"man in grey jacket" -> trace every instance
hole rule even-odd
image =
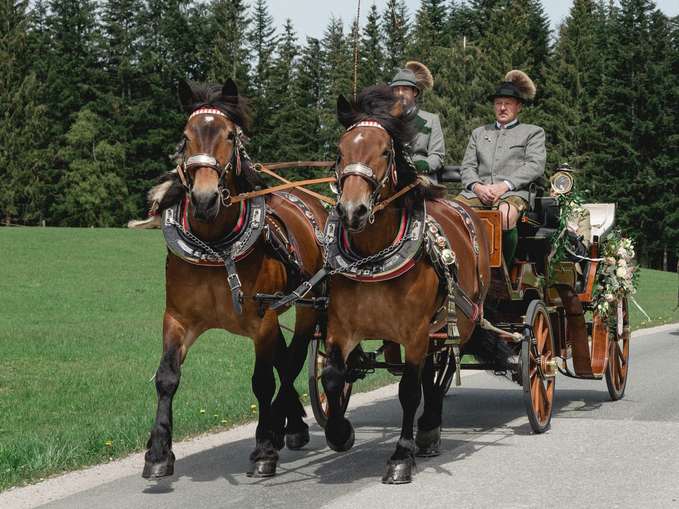
[[[472,133],[461,166],[461,178],[464,189],[456,199],[473,207],[490,208],[498,207],[502,214],[503,238],[503,252],[508,267],[512,265],[518,239],[516,226],[520,215],[528,206],[528,185],[542,176],[545,170],[546,155],[544,130],[539,126],[519,123],[518,116],[524,103],[533,100],[537,87],[523,71],[511,70],[491,97],[494,103],[496,122],[476,128]]]
[[[445,149],[443,133],[438,115],[421,110],[417,104],[417,100],[425,89],[433,88],[433,78],[428,68],[424,65],[415,61],[406,62],[405,68],[399,70],[389,84],[394,89],[394,93],[400,98],[406,112],[417,111],[417,116],[415,120],[418,133],[411,142],[412,157],[417,170],[424,173],[434,173],[442,167],[445,154]]]

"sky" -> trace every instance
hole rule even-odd
[[[355,18],[357,6],[357,0],[268,0],[271,12],[277,25],[282,26],[287,18],[291,19],[301,42],[308,36],[321,38],[331,15],[340,16],[345,23],[345,28]],[[551,22],[552,29],[555,29],[568,14],[573,1],[567,0],[542,0],[542,5]],[[679,14],[679,0],[657,0],[656,4],[667,16],[675,16]],[[361,26],[364,26],[367,14],[374,2],[381,13],[388,0],[361,0]],[[420,4],[420,0],[406,0],[405,2],[411,15],[415,13]]]

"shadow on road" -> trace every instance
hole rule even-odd
[[[145,486],[144,494],[164,494],[172,492],[174,483],[183,477],[199,483],[223,479],[233,485],[250,484],[270,488],[285,484],[292,485],[310,480],[320,484],[344,484],[382,475],[388,457],[392,454],[400,431],[401,411],[398,398],[351,409],[349,417],[356,430],[356,445],[347,453],[335,453],[327,448],[322,430],[315,423],[311,428],[311,442],[301,451],[282,450],[277,477],[266,479],[249,479],[243,474],[248,468],[248,457],[254,445],[254,438],[232,443],[176,460],[175,476]],[[506,382],[497,388],[470,388],[452,389],[444,404],[444,427],[442,435],[442,454],[437,458],[418,459],[418,468],[432,468],[441,473],[452,475],[443,465],[463,459],[486,447],[501,447],[508,437],[532,434],[526,417],[521,388]],[[577,390],[557,389],[555,400],[554,417],[567,418],[587,418],[609,400],[605,386],[598,390]]]

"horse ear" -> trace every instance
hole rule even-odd
[[[188,111],[194,102],[193,91],[190,84],[187,80],[182,79],[178,83],[178,95],[183,109]]]
[[[223,98],[226,102],[233,103],[238,103],[238,90],[237,86],[234,81],[229,77],[223,86],[221,94]]]
[[[352,118],[353,109],[351,103],[343,96],[345,95],[339,94],[337,101],[337,115],[338,119],[342,125],[346,128],[350,126],[352,122],[351,118]]]

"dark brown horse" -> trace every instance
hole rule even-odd
[[[246,110],[234,83],[230,80],[222,87],[180,82],[179,97],[188,117],[179,154],[180,163],[159,207],[165,210],[163,221],[169,250],[166,265],[166,306],[163,323],[163,354],[155,377],[158,399],[157,415],[147,447],[143,477],[160,477],[173,474],[174,456],[172,449],[172,400],[180,382],[180,368],[191,346],[204,331],[216,328],[253,339],[256,358],[251,384],[259,405],[256,446],[251,455],[251,476],[269,476],[275,473],[279,450],[285,441],[290,448],[300,448],[309,441],[308,428],[302,419],[304,411],[288,373],[299,372],[306,352],[289,352],[280,328],[276,311],[260,306],[252,297],[257,293],[275,294],[298,284],[300,275],[314,273],[322,265],[322,255],[316,240],[314,225],[304,214],[311,211],[321,229],[327,216],[321,204],[308,198],[294,200],[288,195],[269,195],[257,202],[250,200],[235,204],[238,195],[263,186],[243,149],[241,129],[247,126]],[[317,318],[314,310],[302,308],[296,312],[295,344],[304,344],[313,334]],[[282,383],[276,398],[272,403],[275,391],[274,368],[278,371]]]
[[[426,255],[415,258],[411,269],[396,278],[385,281],[366,282],[339,275],[332,276],[330,283],[326,349],[330,360],[321,377],[329,403],[329,414],[325,434],[329,446],[338,451],[348,450],[354,442],[353,428],[343,414],[341,399],[349,356],[364,338],[380,338],[398,343],[405,348],[405,366],[399,386],[399,397],[403,410],[401,435],[383,478],[384,483],[402,483],[411,481],[416,445],[429,455],[436,452],[440,434],[443,393],[435,388],[433,363],[429,355],[431,321],[447,296],[436,270]],[[374,87],[364,90],[352,104],[340,97],[338,101],[338,118],[347,129],[340,139],[337,171],[340,190],[337,209],[353,253],[366,258],[392,245],[399,234],[403,209],[410,211],[427,200],[426,212],[441,225],[457,257],[457,274],[459,286],[477,304],[482,304],[490,277],[488,248],[480,219],[468,209],[464,209],[476,233],[476,250],[464,217],[442,199],[442,190],[425,181],[377,212],[381,204],[418,179],[412,166],[404,156],[404,142],[413,136],[413,120],[399,117],[400,105],[388,87]],[[461,313],[456,314],[462,345],[469,339],[476,323]],[[424,390],[424,411],[418,422],[417,436],[414,441],[414,419],[421,397]]]

